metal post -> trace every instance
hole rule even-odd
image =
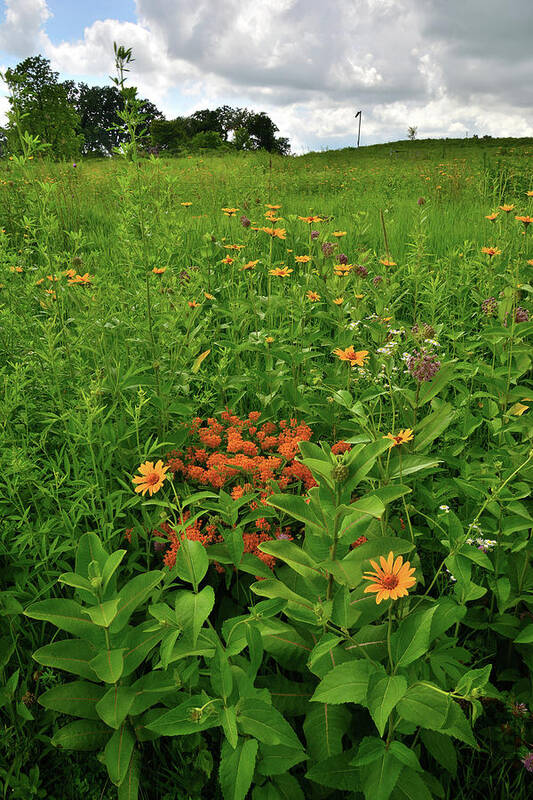
[[[355,118],[359,118],[358,132],[357,143],[357,147],[361,146],[360,145],[360,140],[361,124],[362,112],[361,110],[356,113]]]

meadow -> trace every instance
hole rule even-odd
[[[151,798],[155,800],[246,799],[470,800],[530,797],[533,767],[533,587],[530,490],[533,471],[531,274],[533,267],[533,139],[413,141],[285,158],[253,153],[52,164],[39,157],[0,162],[0,784],[2,798]]]

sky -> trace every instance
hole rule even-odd
[[[533,47],[533,0],[90,0],[0,0],[0,71],[32,55],[43,54],[61,77],[98,85],[108,84],[114,71],[113,41],[132,48],[135,59],[130,75],[131,82],[169,118],[225,104],[267,112],[297,153],[356,144],[356,112],[362,110],[361,145],[406,139],[408,126],[417,126],[419,138],[479,136],[533,136]],[[5,84],[0,83],[0,125],[7,107]]]

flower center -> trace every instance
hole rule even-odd
[[[396,588],[399,582],[397,575],[392,574],[388,574],[382,578],[381,582],[384,588],[388,589],[392,589]]]
[[[153,485],[157,483],[159,481],[160,477],[158,473],[154,472],[153,473],[146,475],[145,482],[149,485]]]

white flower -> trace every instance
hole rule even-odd
[[[450,509],[450,507],[446,505],[442,504],[444,505],[440,505],[439,508],[440,510],[446,513],[449,513]]]

